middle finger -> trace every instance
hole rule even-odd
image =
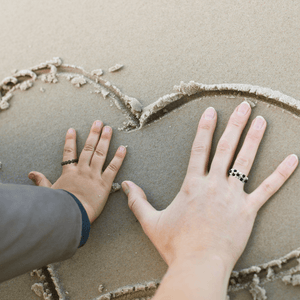
[[[105,162],[110,143],[110,142],[112,135],[112,128],[108,126],[105,126],[102,131],[100,140],[95,151],[91,161],[91,165],[90,165],[92,169],[95,173],[101,174],[104,163]]]
[[[96,147],[98,143],[101,130],[103,126],[103,122],[102,122],[98,120],[94,122],[87,139],[83,150],[82,151],[80,155],[78,163],[78,167],[82,167],[89,166],[90,164],[91,159],[94,153]]]
[[[227,171],[232,160],[237,146],[241,135],[250,116],[251,112],[251,108],[248,102],[244,101],[238,106],[232,114],[230,118],[227,126],[223,134],[220,139],[211,165],[210,172],[220,175],[227,175]]]

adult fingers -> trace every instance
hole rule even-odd
[[[232,160],[242,132],[246,124],[251,113],[251,108],[248,102],[244,101],[238,106],[232,114],[230,118],[227,126],[225,130],[218,143],[215,155],[211,164],[210,173],[226,175],[230,164]]]
[[[93,123],[90,132],[85,144],[84,148],[81,153],[79,159],[78,163],[78,167],[85,167],[90,165],[91,159],[93,155],[98,142],[102,127],[103,127],[103,122],[102,122],[98,120]]]
[[[128,181],[124,181],[122,184],[122,188],[125,193],[128,197],[128,205],[131,210],[134,214],[143,228],[146,234],[149,233],[149,226],[151,226],[151,220],[153,220],[153,216],[158,212],[147,200],[147,198],[143,190],[132,182]]]
[[[64,148],[63,153],[63,161],[66,161],[70,160],[77,159],[77,155],[76,138],[76,131],[72,128],[70,128],[67,133],[66,135]],[[71,169],[75,167],[74,163],[70,164],[66,164],[62,166],[63,168],[63,173],[64,171],[64,170]]]
[[[104,181],[110,186],[113,184],[113,180],[114,180],[122,164],[126,154],[126,147],[122,146],[120,146],[117,151],[114,157],[101,176]]]
[[[202,115],[198,125],[197,133],[192,146],[191,155],[188,167],[187,174],[192,174],[201,176],[205,175],[207,168],[211,146],[214,131],[216,126],[217,120],[217,113],[213,107],[209,107]]]
[[[267,124],[265,120],[262,116],[257,116],[253,121],[244,141],[243,145],[236,159],[232,168],[237,170],[248,176],[252,166],[259,146],[265,131]],[[232,184],[242,187],[245,184],[233,176],[229,176],[228,181]]]
[[[102,131],[100,140],[93,155],[91,162],[91,167],[93,172],[97,173],[101,173],[107,154],[109,147],[110,142],[112,135],[112,128],[108,126],[105,126]]]
[[[261,207],[272,195],[276,193],[278,189],[279,189],[295,170],[298,164],[298,157],[294,154],[287,157],[277,168],[269,177],[265,179],[259,187],[250,194],[248,196],[248,200],[247,200],[250,204],[257,212]]]

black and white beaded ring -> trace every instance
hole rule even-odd
[[[64,165],[76,162],[78,162],[78,159],[72,159],[74,160],[70,160],[62,162],[61,161],[61,165]]]
[[[229,175],[230,175],[237,178],[239,180],[244,183],[246,183],[248,181],[248,177],[244,174],[236,169],[230,169],[229,171]]]

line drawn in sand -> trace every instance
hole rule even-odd
[[[272,281],[280,280],[287,285],[295,286],[300,285],[300,273],[300,247],[280,258],[260,265],[236,271],[233,271],[229,281],[228,292],[235,292],[244,289],[248,290],[253,297],[253,299],[262,300],[267,299],[266,293],[265,284]],[[149,281],[148,283],[125,286],[99,296],[90,300],[111,300],[115,299],[120,300],[130,299],[134,300],[151,299],[160,285],[160,281]],[[45,279],[41,269],[32,271],[32,276],[36,275],[44,282],[34,284],[32,289],[35,290],[36,295],[43,295],[45,300],[52,299],[66,300],[68,293],[64,290],[52,265],[47,266],[48,271],[51,275],[51,279],[55,287],[57,298],[46,298],[53,295],[53,291],[50,296],[49,284]],[[295,260],[297,261],[297,265],[295,266]],[[227,296],[227,300],[229,300],[229,296]]]
[[[3,79],[0,84],[0,110],[9,109],[9,100],[13,97],[13,93],[19,89],[24,91],[32,87],[35,81],[39,79],[46,83],[58,83],[60,75],[65,77],[78,88],[85,84],[92,84],[95,88],[95,92],[105,98],[109,98],[127,119],[123,128],[118,129],[128,132],[141,129],[181,106],[200,97],[223,95],[229,95],[230,99],[236,96],[242,96],[253,99],[248,101],[253,108],[258,100],[281,108],[282,110],[291,112],[294,117],[300,117],[300,101],[277,91],[267,88],[245,84],[216,84],[208,85],[192,81],[188,83],[181,82],[179,86],[174,86],[175,93],[169,94],[162,97],[145,107],[136,98],[130,97],[121,92],[118,88],[102,77],[103,73],[102,69],[97,69],[91,72],[87,72],[83,68],[73,65],[63,64],[61,58],[55,57],[50,60],[28,69],[19,71],[15,70],[13,74]],[[268,282],[281,279],[287,285],[295,286],[300,284],[300,248],[297,249],[276,260],[241,270],[232,272],[229,282],[228,292],[236,292],[243,289],[247,289],[254,299],[261,300],[267,299],[266,292],[264,285]],[[37,276],[41,282],[32,285],[32,290],[39,296],[46,300],[55,299],[69,299],[68,292],[64,291],[52,264],[31,272],[31,276]],[[151,299],[161,282],[152,282],[123,287],[111,292],[102,295],[92,300],[129,299]],[[116,184],[112,187],[112,192],[119,189],[120,185]]]
[[[145,107],[136,98],[127,96],[123,93],[115,86],[108,81],[102,78],[103,72],[100,68],[89,73],[80,67],[74,65],[64,64],[60,58],[56,57],[51,60],[33,67],[26,70],[19,71],[8,77],[4,78],[0,84],[0,109],[6,109],[10,106],[8,102],[12,97],[14,91],[18,89],[22,90],[26,90],[32,87],[34,82],[39,79],[47,83],[58,83],[58,76],[63,76],[70,80],[75,86],[79,87],[87,83],[94,85],[95,89],[95,93],[101,94],[104,98],[110,98],[113,102],[124,114],[127,119],[127,124],[119,130],[130,131],[140,129],[158,119],[173,110],[197,98],[212,95],[237,95],[255,99],[277,106],[300,117],[300,101],[295,99],[280,92],[267,88],[245,84],[216,84],[208,85],[191,81],[188,83],[181,82],[179,86],[173,86],[176,93],[168,94],[162,97]]]

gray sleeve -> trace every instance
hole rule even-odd
[[[0,283],[51,263],[58,262],[71,258],[75,254],[81,240],[82,220],[81,212],[77,204],[69,194],[62,190],[57,190],[45,187],[40,187],[27,185],[11,184],[0,184]]]

